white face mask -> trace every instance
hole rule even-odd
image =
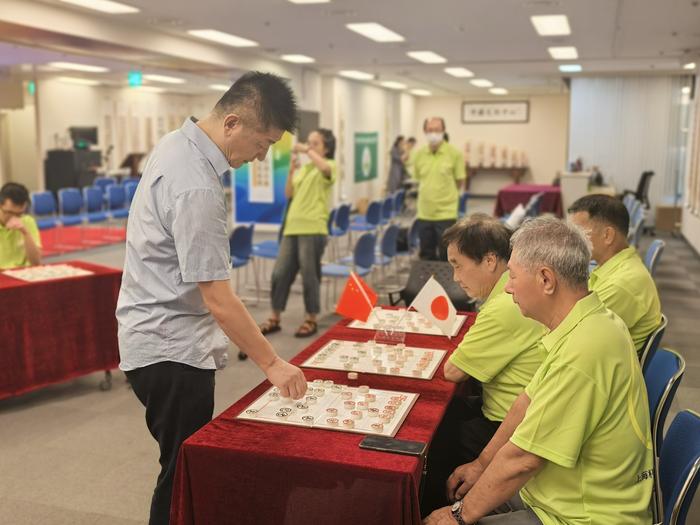
[[[426,133],[426,138],[429,144],[433,146],[437,145],[438,144],[443,141],[444,135],[443,133],[437,132],[428,132],[430,133]]]

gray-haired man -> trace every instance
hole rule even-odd
[[[435,512],[425,521],[426,525],[463,523],[498,524],[537,524],[614,523],[618,525],[648,525],[652,522],[649,507],[653,483],[653,456],[651,446],[648,405],[644,383],[630,335],[621,319],[605,307],[595,293],[589,293],[587,286],[590,249],[584,234],[574,226],[555,219],[535,219],[526,224],[512,236],[512,253],[509,263],[510,278],[506,286],[524,315],[544,323],[551,331],[541,340],[548,355],[525,391],[516,400],[493,438],[476,461],[457,468],[448,481],[448,494],[456,503]]]
[[[255,159],[263,160],[270,146],[281,138],[283,132],[294,128],[296,105],[293,93],[283,80],[271,74],[249,73],[242,77],[223,95],[210,114],[200,121],[188,117],[181,128],[162,138],[149,159],[132,204],[128,224],[124,273],[117,310],[121,364],[137,397],[145,405],[147,427],[159,444],[161,469],[152,500],[149,524],[168,524],[173,479],[179,449],[182,442],[212,418],[214,403],[214,371],[226,362],[227,336],[261,368],[271,383],[279,387],[284,397],[300,398],[307,389],[302,371],[278,357],[230,286],[230,260],[225,199],[220,175]]]

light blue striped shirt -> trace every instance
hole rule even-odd
[[[197,283],[230,279],[230,263],[225,196],[220,176],[231,168],[220,148],[197,126],[195,118],[188,118],[180,129],[172,132],[161,139],[150,156],[132,203],[127,224],[126,255],[121,288],[116,312],[121,362],[120,369],[127,371],[164,361],[174,361],[204,369],[222,368],[227,360],[228,340],[205,305]]]

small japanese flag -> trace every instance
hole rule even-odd
[[[439,328],[446,336],[451,336],[456,318],[456,310],[444,289],[432,275],[410,305]]]

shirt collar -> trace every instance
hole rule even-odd
[[[210,163],[219,176],[230,170],[230,166],[225,156],[221,150],[196,123],[197,119],[193,117],[188,117],[183,124],[180,130],[201,152]]]
[[[492,289],[485,301],[483,302],[482,307],[490,301],[494,297],[500,294],[504,291],[506,283],[508,279],[507,271],[504,271]]]
[[[603,264],[595,268],[591,274],[590,278],[593,283],[600,279],[606,278],[612,274],[625,262],[636,256],[637,256],[636,249],[632,246],[628,246],[628,247],[620,251]]]
[[[581,322],[586,317],[597,310],[603,309],[604,305],[600,300],[595,292],[591,292],[586,296],[578,301],[564,319],[557,327],[542,338],[541,342],[547,352],[549,352]]]

